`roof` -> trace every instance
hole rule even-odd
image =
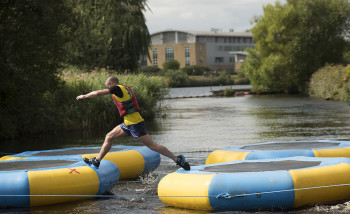
[[[195,36],[233,36],[248,37],[252,37],[252,33],[250,32],[232,32],[214,31],[204,31],[186,30],[164,30],[166,31],[162,31],[151,34],[151,36],[162,33],[171,32],[181,32],[191,34]]]

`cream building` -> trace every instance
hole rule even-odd
[[[247,52],[243,51],[248,47],[254,47],[254,42],[252,38],[252,34],[249,32],[232,32],[210,31],[186,31],[168,30],[166,31],[158,32],[151,35],[151,39],[152,43],[149,52],[151,60],[147,59],[147,65],[155,65],[161,68],[164,62],[175,59],[179,62],[181,68],[190,65],[198,65],[198,64],[207,66],[215,70],[237,71],[242,61],[246,58]]]

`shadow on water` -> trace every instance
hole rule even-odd
[[[65,132],[53,134],[42,134],[38,136],[34,136],[30,137],[13,139],[14,140],[5,140],[2,142],[0,142],[0,150],[1,148],[0,156],[3,155],[16,154],[25,151],[30,151],[45,150],[67,148],[72,147],[101,146],[104,141],[105,135],[111,130],[107,129],[97,129],[95,130],[73,131],[69,132]],[[130,138],[123,138],[117,141],[119,145],[142,145],[138,144]]]
[[[204,165],[207,155],[215,150],[228,146],[243,145],[271,141],[318,140],[328,139],[333,140],[350,140],[350,107],[348,103],[328,101],[297,95],[265,95],[261,96],[253,95],[244,96],[227,98],[221,97],[212,97],[168,100],[164,103],[168,106],[167,117],[161,118],[146,122],[146,126],[149,133],[156,142],[167,147],[176,154],[183,153],[192,165]],[[160,179],[178,168],[170,159],[162,157],[160,167],[152,173],[147,182],[128,182],[117,184],[111,192],[117,197],[102,199],[93,199],[51,206],[35,207],[28,210],[0,210],[0,211],[41,213],[130,213],[246,213],[244,212],[217,212],[186,210],[167,207],[157,198],[157,187]],[[109,129],[86,132],[67,133],[58,135],[44,135],[36,139],[23,139],[4,142],[0,144],[0,152],[15,153],[31,150],[42,150],[84,146],[101,146],[105,136]],[[350,212],[349,202],[344,202],[339,204],[314,206],[284,213],[301,213],[320,212],[324,213],[345,212]],[[113,144],[132,145],[141,145],[136,139],[128,138],[119,139]],[[176,90],[176,97],[190,92],[195,95],[197,89],[185,88]],[[210,87],[198,89],[201,94],[210,92]],[[141,181],[141,177],[132,181]],[[261,213],[273,213],[271,212],[257,212]]]

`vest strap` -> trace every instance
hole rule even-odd
[[[122,102],[124,105],[125,103],[126,109],[127,114],[130,114],[136,112],[136,110],[134,108],[132,101],[132,97],[133,97],[131,92],[126,88],[125,88],[127,92],[130,96],[130,99]]]

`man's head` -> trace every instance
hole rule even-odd
[[[111,77],[108,77],[105,83],[105,86],[108,88],[112,87],[112,86],[120,84],[119,83],[119,82],[118,78],[114,76],[109,76]]]

